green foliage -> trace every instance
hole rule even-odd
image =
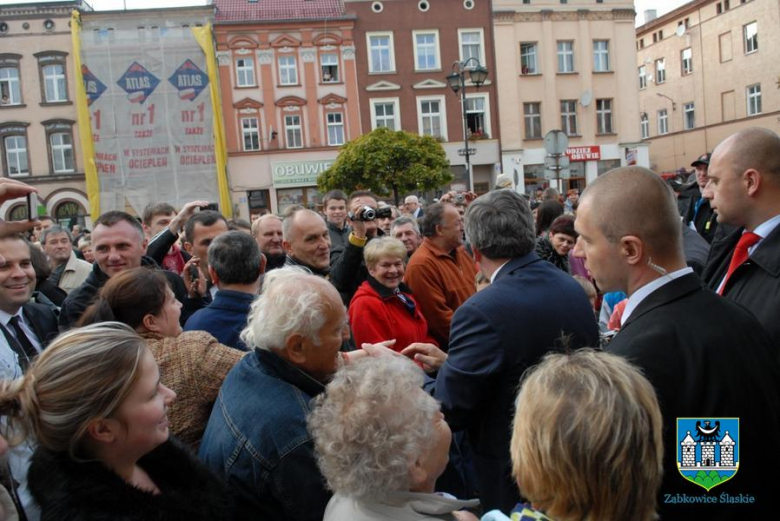
[[[318,189],[323,192],[334,189],[341,189],[347,192],[358,190],[370,190],[380,196],[393,194],[397,205],[400,195],[408,192],[433,190],[452,181],[453,177],[449,169],[449,163],[442,147],[434,138],[380,127],[369,133],[347,143],[331,167],[318,177]]]
[[[708,474],[703,471],[698,472],[694,481],[704,487],[708,490],[721,482],[721,477],[717,471],[713,470]]]

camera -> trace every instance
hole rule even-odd
[[[465,202],[465,195],[462,193],[457,193],[456,195],[455,193],[454,199],[455,203],[461,204]]]
[[[32,192],[27,194],[26,198],[27,208],[27,219],[32,221],[38,218],[38,198],[36,193]]]
[[[392,208],[387,207],[376,209],[366,205],[357,212],[349,212],[347,217],[351,220],[364,222],[376,220],[378,218],[388,218],[392,217]]]
[[[199,210],[204,211],[204,210],[213,211],[219,211],[219,208],[217,203],[212,203],[205,206],[200,207]]]

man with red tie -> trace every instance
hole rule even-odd
[[[749,128],[727,138],[713,152],[708,173],[709,179],[703,193],[717,214],[718,222],[740,227],[737,231],[712,244],[708,263],[703,273],[703,279],[712,290],[742,305],[755,315],[767,331],[776,347],[780,347],[780,259],[780,168],[780,136],[766,128]]]

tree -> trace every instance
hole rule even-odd
[[[453,177],[449,169],[449,162],[440,143],[430,136],[421,136],[403,131],[394,131],[382,127],[347,143],[342,149],[334,164],[318,177],[318,187],[322,192],[338,188],[346,191],[361,190],[370,190],[381,197],[392,193],[397,206],[400,194],[418,190],[422,191],[433,190],[452,181]]]

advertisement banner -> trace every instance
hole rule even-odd
[[[210,77],[208,57],[198,40],[204,38],[204,28],[189,28],[193,18],[177,20],[175,13],[165,13],[169,19],[144,19],[125,16],[111,20],[82,18],[80,28],[79,74],[83,82],[83,96],[77,96],[80,115],[88,111],[89,125],[80,125],[88,134],[94,153],[87,170],[87,181],[93,216],[111,210],[125,210],[128,204],[139,216],[150,202],[167,202],[176,207],[197,199],[219,202],[223,213],[230,214],[224,161],[219,161],[221,141],[213,107],[219,92],[211,85],[217,79]],[[210,40],[210,30],[205,35]]]
[[[600,146],[578,146],[576,147],[570,147],[566,149],[565,153],[572,162],[579,161],[588,161],[599,160],[601,159],[600,150]]]

